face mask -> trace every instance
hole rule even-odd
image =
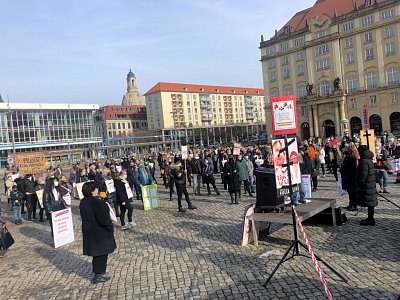
[[[122,175],[121,177],[120,175],[121,179],[126,180],[127,176],[126,175]]]
[[[247,156],[245,156],[244,159],[247,160],[250,158]]]
[[[241,160],[242,160],[242,156],[238,156],[238,159]]]
[[[57,187],[59,185],[58,181],[54,181],[54,186]]]

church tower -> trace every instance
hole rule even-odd
[[[122,105],[127,106],[145,106],[145,102],[144,98],[140,93],[138,89],[136,81],[136,77],[130,68],[128,75],[127,73],[127,92],[123,97],[122,101]]]

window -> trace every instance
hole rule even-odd
[[[276,82],[277,78],[276,80],[276,72],[274,71],[272,72],[270,72],[270,82]]]
[[[283,72],[283,78],[286,79],[290,77],[289,74],[289,69],[284,69]]]
[[[271,90],[271,97],[275,97],[278,96],[279,92],[278,94],[278,90],[274,89],[276,90]]]
[[[296,55],[297,61],[303,61],[304,59],[304,53],[302,51],[298,51],[300,52],[296,52],[298,53]]]
[[[376,95],[372,95],[374,96],[370,96],[369,98],[370,102],[369,100],[371,106],[376,106],[377,104],[377,99]]]
[[[342,25],[343,27],[343,31],[348,31],[353,29],[354,28],[354,24],[353,22],[350,22],[346,23]]]
[[[308,111],[307,106],[301,106],[301,116],[308,116]]]
[[[298,95],[300,99],[302,99],[307,96],[307,92],[306,87],[305,85],[301,85],[299,86],[298,87]]]
[[[368,60],[374,59],[374,49],[372,48],[368,48],[366,49],[365,50],[365,59]]]
[[[377,75],[376,71],[370,71],[366,73],[367,90],[368,89],[373,89],[377,88]]]
[[[282,56],[282,65],[287,65],[289,63],[288,56],[284,56],[283,58]]]
[[[293,88],[291,87],[285,87],[284,90],[284,96],[294,95],[293,94]]]
[[[327,53],[329,53],[329,45],[327,44],[320,46],[315,49],[315,54],[317,55],[321,55]]]
[[[394,42],[388,42],[386,45],[386,55],[391,55],[395,54],[395,49]]]
[[[325,80],[320,83],[320,95],[325,96],[329,95],[330,91],[330,82],[327,80]]]
[[[364,36],[364,43],[369,43],[373,41],[372,34],[372,32],[367,32],[369,33],[365,33]]]
[[[188,94],[186,94],[186,99],[189,100],[190,100],[190,95]]]
[[[300,47],[304,45],[304,40],[303,38],[299,38],[294,41],[294,46],[296,47]]]
[[[300,76],[304,75],[304,65],[302,64],[300,64],[297,66],[298,76]]]
[[[349,75],[347,78],[347,83],[348,91],[349,93],[356,92],[358,89],[358,79],[357,75]]]
[[[374,23],[374,19],[373,15],[368,15],[370,16],[363,17],[361,20],[361,26],[364,27],[370,25]]]
[[[387,72],[387,81],[389,86],[398,85],[399,83],[399,72],[398,67],[393,66],[388,68],[386,74]]]
[[[316,65],[317,72],[318,71],[326,69],[329,69],[330,67],[330,62],[329,58],[327,58],[323,59],[317,60]]]
[[[398,102],[398,92],[391,92],[390,94],[391,104],[397,104]]]
[[[392,9],[387,9],[389,10],[382,11],[380,15],[381,19],[381,20],[385,20],[393,17],[394,15],[394,10]]]
[[[196,95],[193,95],[193,100],[196,100]]]
[[[357,103],[356,99],[350,99],[351,103],[351,108],[352,110],[356,110],[357,108]]]
[[[288,42],[286,42],[281,44],[280,45],[280,50],[282,51],[286,51],[288,48]]]
[[[353,46],[353,39],[351,38],[347,38],[345,41],[345,47],[348,48],[352,48]]]
[[[352,52],[348,52],[350,53],[346,53],[346,64],[354,64],[354,53]]]
[[[327,29],[320,31],[315,33],[315,39],[317,39],[325,37],[329,34]]]
[[[272,69],[276,67],[276,60],[270,60],[268,63],[269,69]]]
[[[389,27],[385,27],[384,30],[384,34],[386,38],[394,36],[393,26],[392,28],[392,26],[387,26]]]
[[[365,6],[369,6],[373,4],[373,0],[366,0],[365,2]]]
[[[274,55],[276,50],[275,51],[275,47],[273,46],[269,48],[267,48],[267,54],[270,55]]]

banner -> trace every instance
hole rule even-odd
[[[110,194],[115,192],[116,190],[115,191],[114,180],[112,179],[108,180],[105,180],[105,183],[107,188],[107,192]]]
[[[305,197],[306,199],[310,199],[312,197],[311,190],[312,192],[311,185],[311,177],[308,173],[307,175],[301,175],[302,185],[303,190],[305,193]]]
[[[186,160],[187,158],[188,160],[188,146],[182,146],[181,152],[182,156],[182,159]]]
[[[288,170],[286,165],[287,161],[286,156],[286,151],[284,150],[285,144],[284,139],[279,139],[275,140],[272,140],[273,159],[277,189],[288,188],[289,186]],[[289,160],[292,164],[290,166],[291,177],[292,185],[301,184],[301,175],[298,154],[297,140],[293,138],[288,138],[287,141],[289,145]],[[291,140],[293,142],[290,144]]]
[[[365,128],[368,129],[369,127],[369,117],[368,108],[368,104],[364,104],[362,109],[363,113],[363,123]]]
[[[36,192],[36,193],[40,207],[40,208],[44,208],[43,203],[43,195],[44,189],[42,189],[37,191]]]
[[[70,243],[74,241],[74,234],[72,218],[71,207],[63,210],[52,212],[52,222],[54,238],[54,247],[57,248],[66,244]]]
[[[272,131],[275,136],[279,135],[290,134],[297,134],[298,130],[297,125],[296,96],[279,96],[277,97],[271,97],[271,103],[272,125]]]
[[[157,184],[152,184],[150,185],[142,186],[141,189],[142,197],[144,208],[145,212],[154,208],[158,208],[160,205],[158,195]]]
[[[42,154],[38,153],[34,155],[20,154],[16,154],[16,165],[18,166],[20,175],[31,174],[46,173],[48,169],[48,161],[46,157]]]

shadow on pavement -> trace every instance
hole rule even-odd
[[[25,236],[31,238],[33,238],[40,242],[49,246],[53,247],[53,239],[50,231],[48,231],[31,227],[24,226],[19,228],[20,233]],[[49,227],[48,221],[47,223],[43,223],[43,224],[47,224]]]
[[[191,248],[197,246],[198,242],[189,241],[184,239],[174,237],[163,234],[155,233],[150,233],[152,234],[147,234],[137,237],[137,239],[141,240],[150,244],[154,244],[161,247],[166,248],[173,250],[183,250],[187,248]]]

